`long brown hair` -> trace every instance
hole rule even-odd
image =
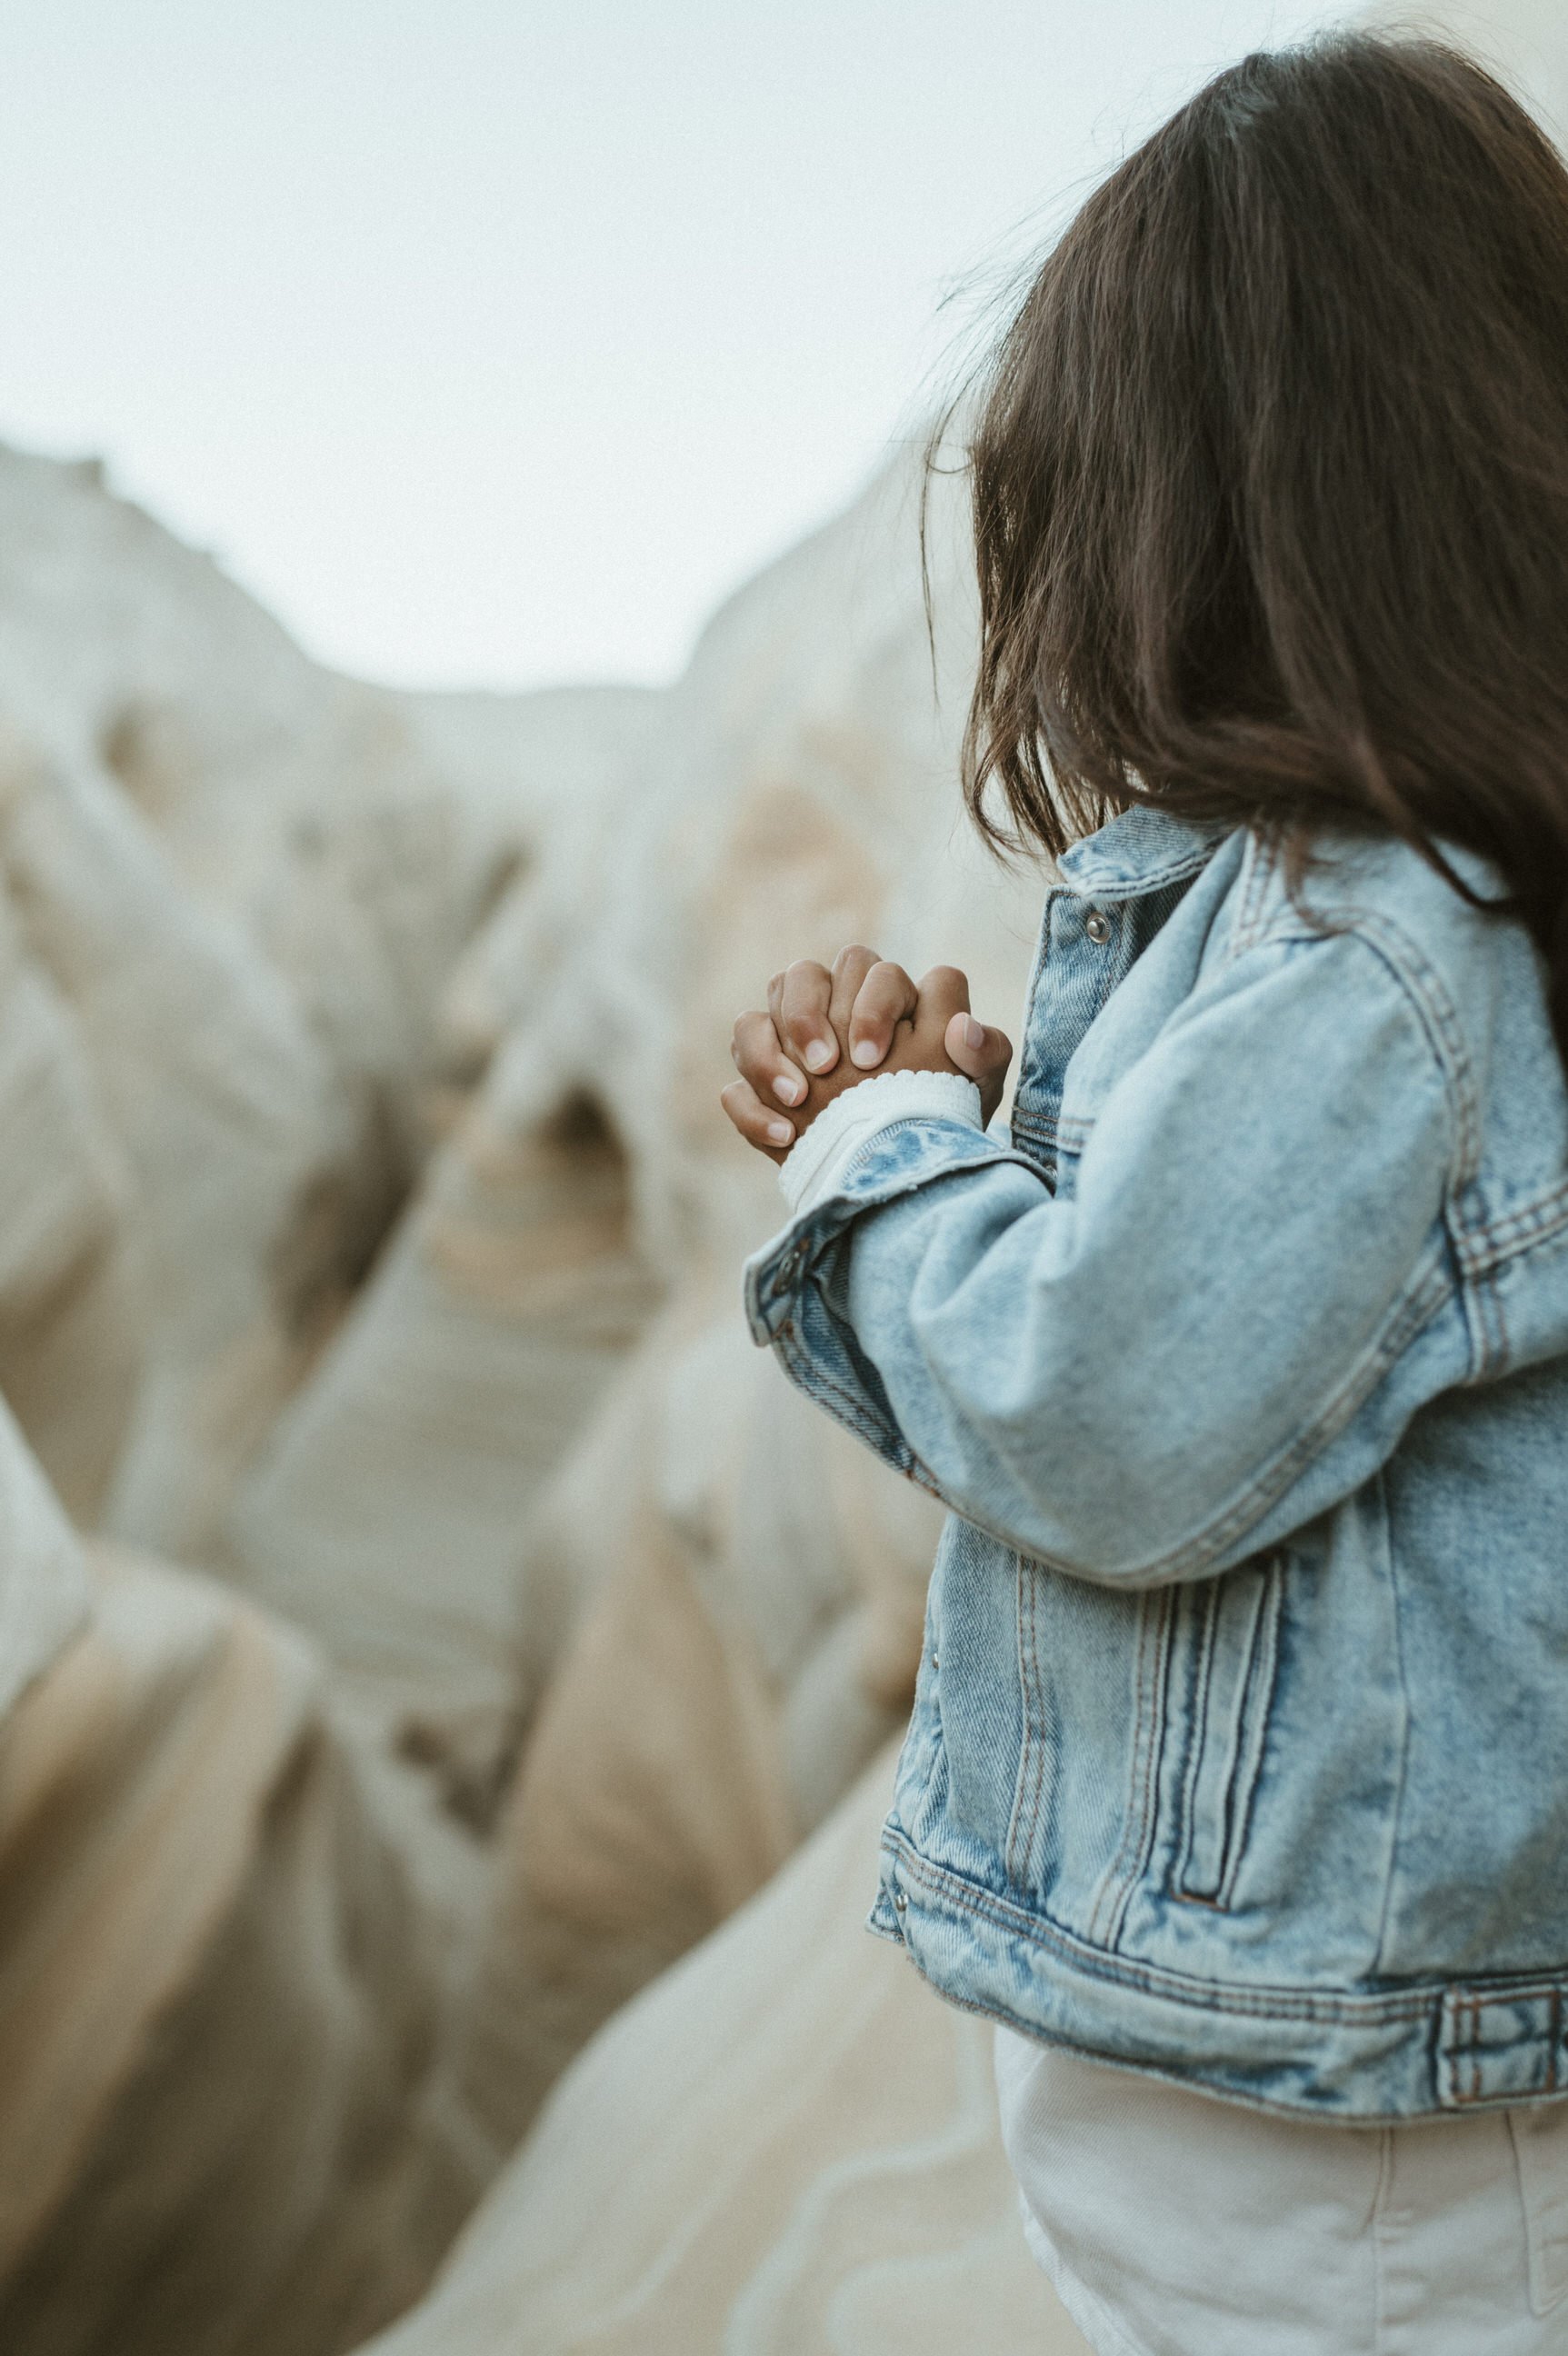
[[[1138,801],[1280,831],[1299,857],[1323,826],[1392,830],[1441,864],[1444,841],[1487,855],[1547,959],[1553,1030],[1568,1055],[1568,168],[1522,107],[1470,59],[1433,41],[1343,34],[1247,59],[1214,79],[1098,187],[1044,262],[984,371],[969,451],[983,647],[962,757],[967,803],[994,846],[1058,851],[1116,808]]]

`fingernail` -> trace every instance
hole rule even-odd
[[[767,1131],[769,1141],[776,1145],[789,1145],[792,1141],[794,1132],[790,1124],[781,1119],[775,1119],[768,1122]]]
[[[983,1048],[985,1042],[985,1032],[983,1026],[972,1018],[966,1021],[964,1034],[965,1044],[971,1051],[977,1052]]]
[[[858,1067],[866,1068],[872,1066],[880,1060],[880,1052],[875,1041],[864,1038],[852,1047],[852,1060]]]
[[[801,1099],[806,1091],[805,1083],[794,1075],[780,1075],[772,1082],[773,1091],[779,1100],[788,1105],[794,1105]]]
[[[833,1049],[825,1042],[819,1039],[811,1043],[804,1051],[804,1060],[810,1069],[820,1072],[824,1069],[833,1061]]]

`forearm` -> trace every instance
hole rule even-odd
[[[1024,1552],[1085,1578],[1137,1585],[1218,1571],[1349,1492],[1391,1451],[1409,1409],[1391,1370],[1438,1310],[1448,1280],[1441,1210],[1451,1143],[1444,1091],[1418,1024],[1375,966],[1356,965],[1352,1012],[1289,1089],[1272,1092],[1266,1130],[1258,1130],[1255,1036],[1273,996],[1284,1038],[1303,974],[1296,960],[1274,959],[1248,993],[1216,994],[1108,1098],[1066,1186],[1054,1194],[1035,1165],[968,1125],[915,1117],[874,1134],[754,1268],[754,1323],[802,1387],[956,1511]],[[1341,1140],[1356,1135],[1359,1196],[1346,1194]],[[1329,1173],[1337,1173],[1343,1216],[1325,1219]],[[1237,1053],[1214,1054],[1220,1024],[1237,1026]],[[1250,1124],[1257,1131],[1247,1157],[1234,1149]]]

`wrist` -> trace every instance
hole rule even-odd
[[[792,1213],[797,1214],[832,1191],[844,1167],[870,1137],[901,1120],[920,1117],[950,1119],[967,1127],[983,1128],[981,1095],[976,1084],[960,1073],[906,1068],[865,1075],[825,1104],[779,1166],[779,1184]]]

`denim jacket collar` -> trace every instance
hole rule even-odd
[[[1226,821],[1188,819],[1141,802],[1120,811],[1090,835],[1071,845],[1057,862],[1061,878],[1076,892],[1112,898],[1136,897],[1178,881],[1203,867],[1231,829]]]

